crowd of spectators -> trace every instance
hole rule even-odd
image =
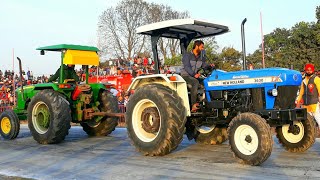
[[[17,88],[21,86],[21,82],[20,77],[17,73],[15,73],[11,70],[6,70],[4,71],[0,70],[0,106],[9,106],[14,104],[14,88]],[[28,72],[22,71],[23,84],[25,85],[41,83],[46,82],[48,78],[45,75],[34,77],[32,71],[26,71]]]
[[[122,59],[120,58],[118,59],[107,61],[107,64],[99,68],[98,73],[96,67],[92,67],[89,71],[90,75],[94,76],[98,74],[99,72],[99,76],[112,75],[118,75],[124,72],[129,73],[131,73],[134,78],[143,74],[153,74],[155,71],[154,65],[155,66],[154,62],[151,58],[143,57],[134,57],[136,58]],[[160,73],[169,73],[169,66],[165,66],[163,65],[158,69],[160,69]],[[85,73],[84,72],[81,68],[78,72],[80,77],[82,76],[80,75]]]
[[[155,70],[154,67],[154,62],[151,58],[143,57],[136,57],[134,58],[130,58],[125,60],[121,58],[109,61],[102,66],[98,68],[94,66],[89,68],[89,76],[115,76],[120,75],[123,73],[131,73],[132,76],[135,77],[145,74],[153,74]],[[21,81],[25,85],[35,84],[48,82],[49,77],[44,75],[40,76],[34,76],[33,72],[29,70],[27,71],[22,71],[22,81],[20,80],[20,76],[16,73],[11,70],[6,70],[4,71],[0,70],[0,106],[9,105],[14,105],[14,88],[19,88],[21,85]],[[118,99],[119,105],[125,105],[128,101],[128,96],[122,94]],[[77,74],[80,78],[79,77],[80,81],[85,81],[85,71],[81,68],[76,70]],[[169,66],[160,66],[160,73],[170,73]]]

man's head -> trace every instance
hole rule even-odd
[[[194,43],[193,48],[193,52],[197,53],[197,55],[200,54],[201,51],[204,50],[204,42],[200,40],[196,40]]]
[[[67,67],[70,69],[74,69],[75,65],[73,64],[67,64]]]
[[[305,73],[306,76],[310,76],[314,74],[314,72],[315,68],[313,64],[307,63],[309,64],[306,64],[304,69]]]

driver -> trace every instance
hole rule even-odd
[[[191,89],[190,92],[192,108],[191,107],[191,112],[196,112],[199,108],[199,103],[195,102],[197,101],[197,92],[199,84],[199,80],[197,79],[201,76],[198,72],[198,71],[201,67],[204,68],[208,67],[208,64],[204,61],[206,61],[206,58],[201,56],[201,51],[205,50],[204,49],[204,42],[200,40],[196,40],[193,45],[193,48],[191,52],[188,52],[184,53],[182,60],[183,64],[183,68],[181,70],[181,75],[188,85],[191,85]]]
[[[72,64],[64,65],[63,63],[63,69],[64,79],[73,79],[76,81],[74,82],[79,82],[79,78],[74,68],[76,66]],[[54,75],[49,78],[48,81],[48,82],[52,82],[56,80],[57,80],[58,76],[59,78],[60,72],[60,68],[59,68]]]

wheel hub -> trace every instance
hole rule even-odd
[[[144,109],[141,115],[142,125],[142,127],[146,132],[151,133],[157,133],[159,131],[160,125],[160,117],[158,113],[158,111],[156,107],[149,107],[145,109]]]
[[[161,130],[161,114],[158,107],[154,102],[149,99],[143,99],[136,103],[134,108],[132,112],[132,127],[134,131],[134,132],[139,139],[144,142],[151,142],[158,137],[159,134]]]
[[[292,143],[297,143],[301,141],[304,138],[305,134],[305,128],[302,122],[296,121],[294,121],[293,124],[287,124],[282,126],[281,129],[283,137],[289,142]]]
[[[8,134],[9,133],[11,128],[11,124],[9,118],[5,117],[1,120],[1,127],[2,131],[4,134]]]
[[[40,107],[36,115],[36,116],[38,120],[39,125],[42,127],[47,128],[49,127],[49,118],[48,118],[49,116],[48,111],[42,107],[41,109]]]
[[[293,135],[298,135],[300,132],[300,127],[297,125],[290,125],[288,131],[290,133],[295,134]]]
[[[251,143],[252,141],[252,139],[250,135],[248,135],[245,137],[245,141],[248,143]]]
[[[257,132],[251,126],[244,124],[242,125],[241,125],[236,129],[234,134],[235,144],[237,148],[242,154],[246,155],[250,155],[254,154],[257,150],[259,145],[259,140]]]
[[[50,125],[50,113],[48,108],[46,104],[45,103],[40,101],[36,103],[32,111],[32,122],[36,131],[41,134],[45,134],[48,130]]]

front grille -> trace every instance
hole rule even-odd
[[[275,101],[274,108],[279,109],[291,109],[295,108],[295,100],[297,96],[297,93],[299,89],[299,86],[281,86],[277,88],[278,92],[278,96],[277,96]]]

